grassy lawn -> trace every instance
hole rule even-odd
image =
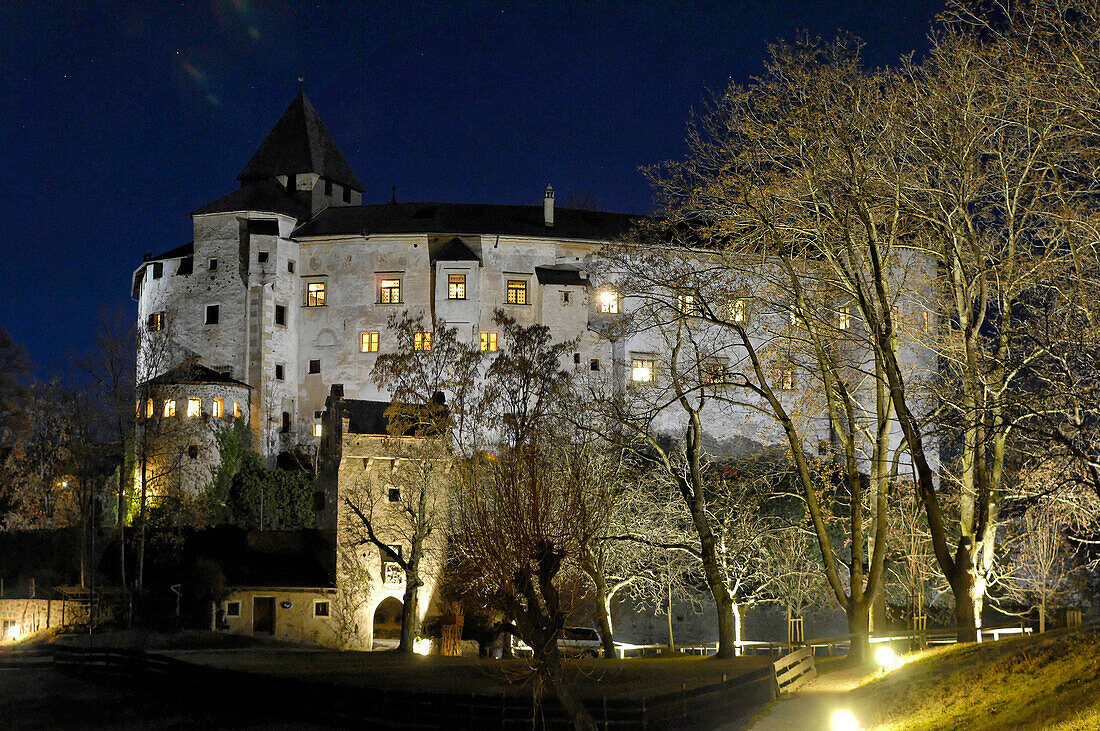
[[[912,656],[903,667],[864,683],[849,695],[864,727],[879,729],[1100,729],[1100,626],[1093,625],[1076,630],[1056,630],[1043,635],[932,650]]]
[[[248,650],[189,651],[165,653],[184,661],[254,673],[259,673],[369,688],[387,688],[403,691],[489,695],[530,693],[531,667],[526,661],[441,657],[408,657],[389,652],[372,653],[323,651],[308,652],[256,648]],[[563,662],[581,697],[597,699],[606,696],[610,698],[639,699],[722,682],[723,673],[729,679],[767,665],[768,657],[742,657],[725,660],[695,656],[615,660],[568,660]]]

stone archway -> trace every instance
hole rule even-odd
[[[374,610],[373,619],[373,637],[376,643],[380,640],[393,641],[395,646],[400,637],[403,603],[397,598],[390,596],[381,601]],[[382,644],[390,644],[389,641]]]

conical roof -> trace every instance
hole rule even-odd
[[[279,175],[288,175],[312,172],[332,181],[361,192],[364,187],[340,151],[304,92],[300,91],[280,119],[242,171],[237,177],[242,183],[257,180],[267,180]]]

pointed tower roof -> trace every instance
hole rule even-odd
[[[299,92],[283,115],[237,178],[243,183],[255,180],[267,180],[279,175],[288,175],[312,172],[337,183],[361,192],[364,187],[342,154],[303,91]]]

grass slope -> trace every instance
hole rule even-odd
[[[852,704],[862,710],[858,717],[866,729],[1100,729],[1100,626],[1092,625],[1075,630],[1053,631],[1040,636],[949,647],[920,653],[901,668],[868,682],[850,693]]]

